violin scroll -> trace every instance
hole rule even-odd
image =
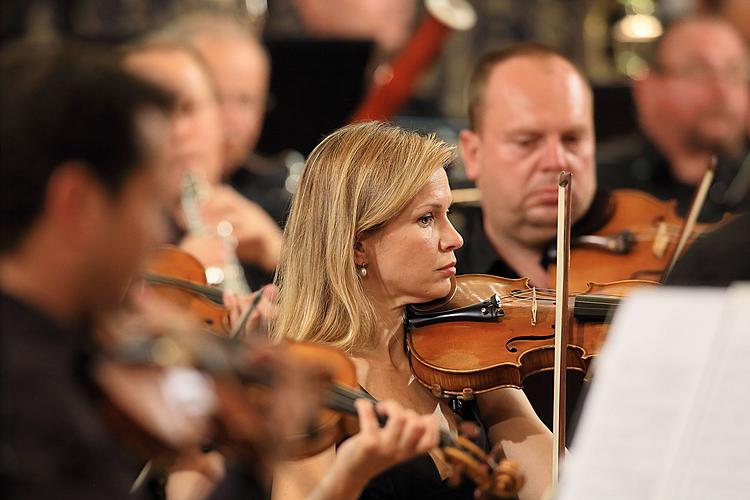
[[[525,483],[525,478],[516,462],[501,457],[503,453],[501,445],[497,444],[489,454],[485,452],[465,436],[476,434],[474,430],[467,431],[467,427],[477,428],[474,424],[466,422],[461,425],[463,433],[454,438],[454,445],[447,445],[442,448],[442,453],[452,468],[451,475],[449,479],[451,485],[457,486],[461,479],[462,475],[466,475],[476,486],[476,498],[514,498]]]

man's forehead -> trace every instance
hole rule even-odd
[[[579,118],[584,126],[591,113],[591,93],[589,88],[575,69],[568,62],[556,57],[527,57],[513,59],[500,64],[493,69],[487,85],[485,99],[485,116],[490,114],[515,123],[533,121],[544,116],[556,115]]]
[[[747,51],[739,35],[735,33],[732,27],[722,21],[714,19],[699,19],[686,21],[672,28],[667,34],[660,47],[659,56],[662,62],[703,62],[710,59],[720,58],[725,59],[733,58],[747,60],[748,56]]]

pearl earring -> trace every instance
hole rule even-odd
[[[367,269],[365,264],[363,264],[359,266],[359,270],[358,271],[361,278],[366,278],[367,274]]]

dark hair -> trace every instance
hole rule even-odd
[[[468,88],[468,111],[469,125],[472,130],[477,130],[481,122],[481,115],[485,99],[485,92],[490,75],[496,66],[511,59],[528,57],[533,58],[558,58],[570,64],[581,77],[583,81],[588,81],[581,71],[565,56],[556,50],[541,44],[533,42],[522,42],[505,48],[492,50],[482,55],[473,67]]]
[[[1,216],[0,251],[7,251],[15,247],[42,211],[48,182],[55,169],[67,161],[81,161],[114,196],[124,182],[146,159],[142,137],[136,127],[135,116],[146,107],[168,113],[174,108],[174,97],[169,93],[125,71],[112,52],[86,47],[30,45],[24,44],[9,48],[0,54],[0,211]]]

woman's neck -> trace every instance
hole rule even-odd
[[[376,343],[373,347],[362,353],[360,357],[367,360],[373,367],[384,368],[394,368],[399,369],[407,361],[401,350],[401,335],[403,327],[403,307],[398,305],[390,304],[383,301],[374,301],[373,306],[377,320],[376,325]]]

